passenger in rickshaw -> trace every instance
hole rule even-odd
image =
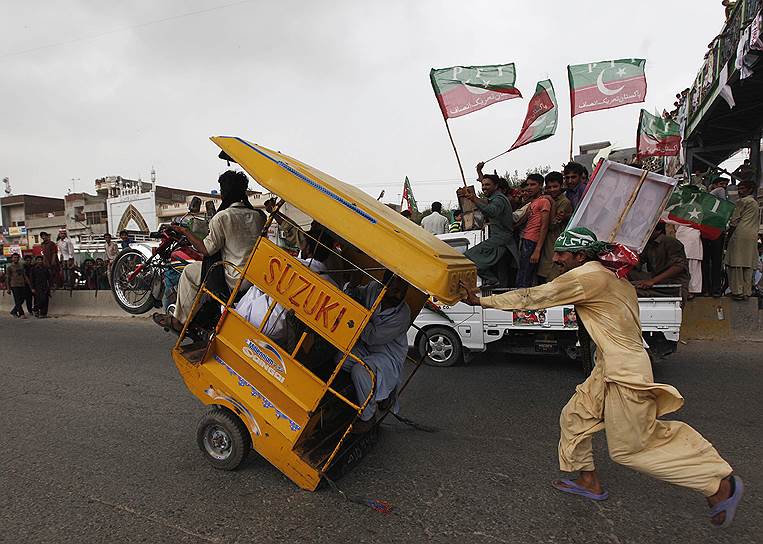
[[[202,240],[184,226],[172,226],[174,231],[186,237],[197,251],[204,255],[205,259],[219,255],[218,260],[226,261],[240,267],[245,265],[255,243],[263,228],[265,220],[264,214],[254,209],[247,197],[248,178],[244,173],[230,170],[220,175],[219,180],[222,202],[219,210],[209,222],[209,234]],[[177,300],[174,316],[155,313],[153,319],[159,325],[179,332],[188,318],[195,298],[203,280],[202,275],[202,262],[193,262],[185,267],[179,281],[177,292]],[[224,274],[225,282],[230,289],[234,288],[238,278],[238,273],[230,267],[225,267]]]
[[[354,426],[354,432],[365,432],[372,426],[378,403],[394,398],[394,394],[400,384],[408,348],[406,332],[410,326],[410,309],[405,301],[409,284],[396,275],[389,283],[387,290],[380,304],[365,327],[352,352],[356,356],[372,369],[376,378],[376,393],[360,416],[361,424]],[[348,357],[343,366],[343,370],[350,373],[359,403],[364,403],[372,387],[371,377],[363,367]],[[378,296],[383,286],[378,281],[371,281],[366,286],[347,287],[346,292],[363,305],[370,308]]]
[[[330,254],[328,248],[333,240],[330,234],[322,227],[314,227],[305,234],[302,230],[301,243],[301,257],[297,259],[314,272],[318,274],[335,286],[337,285],[327,272],[325,261]],[[256,287],[251,287],[235,306],[235,311],[255,326],[259,327],[265,317],[272,302],[271,297]],[[289,333],[287,326],[287,313],[281,304],[276,304],[262,332],[285,349],[288,338],[295,335]]]

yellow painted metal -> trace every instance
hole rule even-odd
[[[293,158],[235,137],[219,136],[210,139],[250,174],[258,183],[319,222],[419,289],[448,304],[455,303],[461,297],[457,283],[462,279],[467,285],[476,286],[476,270],[473,263],[457,251],[353,185],[338,180]]]
[[[329,450],[312,456],[311,438],[322,421],[324,407],[337,402],[357,418],[375,394],[375,373],[351,351],[387,289],[383,288],[371,308],[365,308],[321,276],[262,236],[256,243],[245,267],[235,267],[241,278],[227,301],[212,295],[204,285],[194,301],[191,316],[197,311],[205,294],[225,307],[209,345],[194,355],[182,346],[187,324],[173,350],[173,359],[189,390],[205,404],[221,405],[236,413],[249,430],[254,449],[303,489],[314,490],[350,435],[352,421],[327,435]],[[347,248],[349,262],[362,267],[379,265],[396,273],[419,290],[411,290],[407,299],[414,317],[428,294],[448,304],[459,299],[459,279],[472,286],[476,283],[476,270],[472,262],[427,232],[354,187],[341,182],[291,158],[236,138],[220,137],[212,140],[254,177],[256,181],[312,217],[358,249]],[[308,335],[304,333],[290,352],[262,332],[277,303],[307,326],[310,333],[320,335],[339,351],[333,371],[320,377],[300,361],[300,349]],[[245,279],[251,282],[273,299],[263,323],[251,324],[236,312],[233,302]],[[368,372],[373,386],[367,398],[355,403],[334,387],[334,381],[348,356]]]
[[[346,351],[353,343],[358,329],[363,320],[368,315],[368,310],[267,239],[261,239],[258,244],[246,268],[245,276],[250,281],[268,293],[284,307],[293,310],[300,319],[342,351]]]

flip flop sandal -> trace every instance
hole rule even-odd
[[[709,514],[711,518],[723,512],[725,516],[723,523],[719,525],[713,524],[714,528],[726,528],[732,523],[738,506],[742,498],[744,491],[744,486],[741,478],[735,475],[731,476],[731,483],[733,491],[729,498],[717,504],[711,509]]]
[[[596,501],[602,501],[607,499],[609,495],[607,491],[603,491],[601,494],[597,494],[569,479],[564,479],[560,480],[552,481],[552,486],[556,489],[562,492],[577,495]]]

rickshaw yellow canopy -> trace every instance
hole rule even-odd
[[[261,185],[317,221],[420,290],[447,304],[455,303],[461,296],[458,285],[460,280],[471,286],[476,285],[476,268],[470,260],[444,242],[355,186],[341,181],[296,159],[237,137],[217,136],[210,139]]]

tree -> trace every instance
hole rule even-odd
[[[510,187],[517,187],[526,180],[527,175],[534,173],[544,175],[551,171],[551,165],[544,165],[542,166],[537,166],[526,170],[524,175],[520,175],[518,170],[515,169],[513,173],[506,171],[503,177],[506,179]]]

